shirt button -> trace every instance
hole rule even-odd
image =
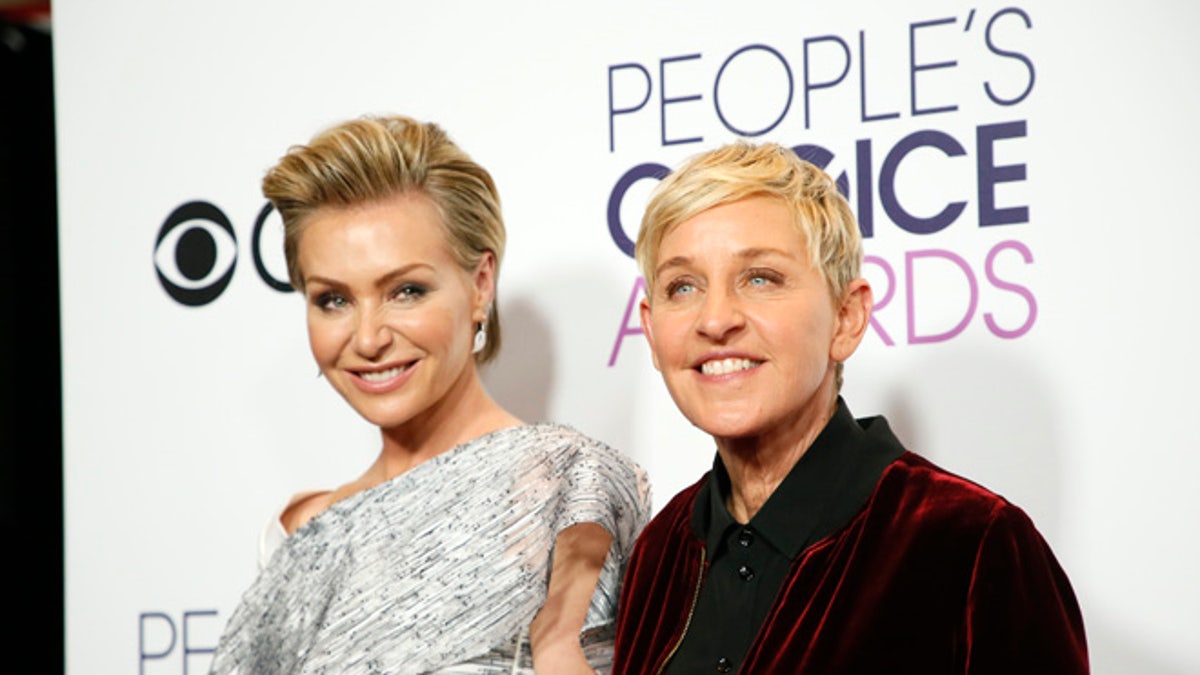
[[[753,542],[754,537],[752,531],[748,529],[744,529],[739,532],[737,542],[743,547],[749,547]]]
[[[755,576],[754,572],[749,566],[743,565],[739,567],[738,572],[739,577],[744,581],[751,581]]]
[[[729,659],[723,657],[719,657],[716,662],[716,671],[722,673],[727,673],[732,671],[732,665]]]

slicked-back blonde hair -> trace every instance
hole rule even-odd
[[[676,169],[655,188],[643,217],[635,248],[635,255],[647,285],[647,298],[653,302],[658,251],[665,236],[679,224],[709,209],[749,197],[763,196],[777,198],[788,207],[813,263],[826,282],[832,299],[838,303],[851,282],[859,277],[863,255],[861,235],[854,214],[828,174],[814,165],[800,158],[791,150],[774,143],[756,144],[738,141],[695,156]],[[840,390],[843,366],[840,362],[837,366],[837,385]]]
[[[338,124],[319,133],[306,145],[293,146],[265,176],[261,191],[279,213],[284,223],[284,248],[290,281],[300,291],[305,287],[298,259],[298,243],[311,214],[324,207],[348,207],[371,203],[411,191],[428,196],[439,212],[448,245],[456,261],[464,270],[473,271],[486,251],[493,252],[496,264],[494,279],[498,279],[506,238],[497,189],[490,174],[458,147],[439,126],[400,116],[367,116]],[[499,313],[494,298],[485,326],[488,339],[485,348],[474,356],[481,365],[496,356],[500,345]]]

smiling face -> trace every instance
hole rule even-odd
[[[660,370],[676,405],[693,424],[718,438],[798,438],[823,428],[836,402],[835,364],[849,357],[863,336],[870,308],[870,291],[864,279],[855,280],[836,303],[784,201],[770,197],[751,197],[719,205],[681,222],[664,235],[653,262],[656,280],[641,308],[643,328],[651,347],[655,367]]]
[[[436,206],[424,194],[411,192],[362,206],[319,208],[306,220],[298,245],[298,261],[307,303],[307,322],[312,352],[325,378],[365,419],[387,430],[452,407],[477,378],[472,352],[472,339],[477,324],[482,321],[493,292],[494,259],[487,253],[473,272],[463,270],[451,254]]]

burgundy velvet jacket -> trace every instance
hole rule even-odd
[[[809,546],[797,557],[739,672],[837,675],[902,674],[1008,675],[1088,673],[1088,659],[1081,613],[1068,580],[1049,547],[1022,510],[976,484],[947,472],[907,451],[887,466],[864,507],[839,530]],[[707,476],[672,499],[640,535],[629,562],[620,599],[613,673],[659,673],[681,641],[707,568],[704,541],[692,524],[695,499]],[[896,442],[881,417],[877,419],[888,442]]]

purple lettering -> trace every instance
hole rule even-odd
[[[608,70],[608,109],[610,144],[610,153],[615,151],[615,138],[614,123],[616,115],[632,113],[644,107],[649,100],[652,89],[652,83],[650,74],[645,67],[637,63],[626,63],[610,66]],[[640,102],[631,106],[619,108],[615,107],[614,80],[614,75],[617,71],[634,69],[641,73],[645,81],[645,90]]]
[[[613,366],[619,354],[624,339],[629,336],[644,334],[640,325],[640,321],[631,326],[630,321],[631,316],[637,316],[633,309],[639,305],[640,294],[644,294],[646,290],[644,278],[638,275],[629,297],[608,364],[609,368]]]
[[[1017,241],[1005,241],[998,244],[989,251],[985,264],[985,274],[990,283],[997,288],[1015,293],[1024,299],[1028,307],[1028,314],[1024,323],[1012,330],[1002,329],[995,320],[991,312],[984,313],[984,321],[990,331],[999,337],[1006,339],[1014,339],[1025,335],[1032,327],[1036,320],[1038,312],[1037,302],[1033,294],[1025,287],[1002,280],[994,272],[994,262],[1000,251],[1010,249],[1020,253],[1025,263],[1029,264],[1033,262],[1032,252],[1022,243]]]
[[[760,136],[773,130],[784,118],[790,108],[794,95],[794,78],[787,61],[782,54],[770,46],[759,44],[753,44],[741,48],[732,53],[724,62],[718,71],[714,85],[713,95],[715,108],[719,119],[726,129],[743,136],[751,137]],[[781,64],[786,77],[787,87],[787,95],[785,103],[777,118],[764,128],[756,130],[745,130],[734,126],[726,117],[720,105],[720,84],[727,66],[738,56],[752,50],[764,51],[774,56]]]
[[[931,234],[947,227],[958,218],[965,208],[967,202],[956,202],[948,204],[942,211],[929,218],[921,218],[911,214],[902,207],[895,192],[895,178],[900,163],[909,153],[920,147],[935,147],[950,157],[966,155],[966,151],[958,141],[944,132],[933,130],[922,130],[908,135],[893,147],[885,159],[881,168],[880,183],[880,201],[886,213],[896,225],[909,232],[916,234]]]
[[[807,38],[803,41],[804,67],[804,89],[805,129],[810,129],[811,103],[809,93],[818,89],[829,88],[841,83],[849,71],[851,63],[851,50],[840,37],[830,35],[811,38]],[[840,74],[834,79],[822,82],[814,82],[811,78],[810,65],[813,61],[810,54],[810,46],[824,42],[831,42],[840,46],[843,53],[844,65]]]
[[[906,280],[906,304],[908,317],[907,330],[909,344],[935,343],[949,340],[960,334],[969,323],[975,312],[978,301],[978,285],[968,263],[960,256],[950,251],[939,249],[929,249],[907,252],[905,258]],[[951,329],[942,333],[927,335],[917,335],[916,330],[916,313],[915,306],[916,284],[914,261],[922,258],[940,258],[952,262],[962,270],[968,282],[970,291],[970,300],[967,310],[959,322]]]
[[[669,104],[674,104],[701,100],[702,96],[700,93],[674,97],[667,97],[666,70],[666,64],[698,59],[702,55],[698,53],[681,56],[665,58],[660,61],[660,104],[661,142],[665,146],[690,143],[703,141],[703,136],[697,136],[675,139],[668,139],[666,109]]]
[[[1023,120],[1011,122],[977,126],[976,136],[977,166],[977,191],[979,222],[980,227],[1029,222],[1029,210],[1027,206],[1019,206],[1004,208],[995,208],[995,188],[996,183],[1022,181],[1026,179],[1026,168],[1024,164],[995,165],[994,152],[994,144],[997,139],[1022,138],[1026,136],[1026,122]]]
[[[883,296],[875,301],[869,321],[871,327],[876,331],[887,346],[894,346],[894,341],[883,327],[877,321],[877,314],[889,304],[895,293],[895,275],[891,265],[883,259],[876,256],[868,255],[863,258],[863,264],[874,264],[883,270],[887,278],[887,289]]]
[[[909,48],[911,113],[914,117],[920,115],[954,111],[958,109],[958,105],[948,105],[923,109],[918,106],[917,85],[917,73],[924,71],[948,68],[957,66],[957,60],[917,64],[916,50],[917,34],[918,29],[955,23],[955,18],[947,18],[915,23],[910,25],[910,43]]]

